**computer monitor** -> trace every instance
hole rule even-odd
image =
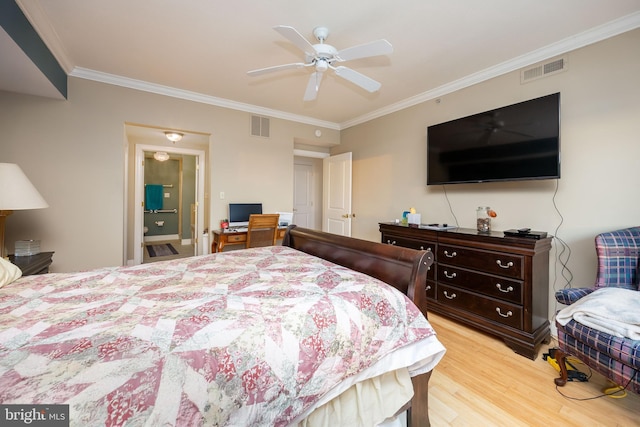
[[[251,214],[262,214],[262,203],[229,203],[229,227],[244,227],[248,226],[249,218]]]

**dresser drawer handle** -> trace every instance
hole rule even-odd
[[[501,309],[498,307],[496,307],[496,310],[498,314],[502,317],[508,318],[509,317],[513,316],[513,315],[512,311],[508,310],[506,314],[502,314]]]
[[[389,238],[387,241],[387,244],[394,245],[396,245],[396,241],[394,240],[395,241],[391,241]]]
[[[450,254],[449,254],[447,250],[445,250],[444,253],[445,256],[451,258],[456,257],[457,255],[457,253],[455,251]]]
[[[505,289],[503,289],[501,284],[499,283],[497,283],[496,286],[500,292],[507,293],[511,292],[514,290],[512,286],[509,286]]]
[[[452,279],[456,277],[458,275],[455,272],[450,274],[449,274],[447,270],[446,271],[445,269],[444,274],[447,278]]]
[[[444,295],[446,298],[451,300],[456,298],[458,296],[454,293],[452,293],[450,297],[447,292],[448,291],[444,291]]]
[[[432,289],[433,288],[429,285],[426,286],[426,291],[428,291]]]
[[[502,268],[507,269],[514,266],[513,262],[509,261],[506,265],[502,264],[502,262],[501,260],[497,260],[496,263]]]
[[[428,252],[432,252],[432,251],[431,247],[429,247],[425,249],[424,246],[420,246],[420,250],[426,250]]]

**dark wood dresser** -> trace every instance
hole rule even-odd
[[[550,237],[537,240],[523,237],[509,237],[500,232],[481,233],[474,229],[464,229],[434,230],[410,227],[394,223],[379,223],[382,242],[416,249],[433,251],[435,260],[427,277],[428,310],[440,314],[499,337],[514,351],[535,360],[540,345],[550,341],[550,329],[548,317],[549,268]]]
[[[28,256],[21,256],[9,255],[9,261],[20,268],[23,276],[26,276],[38,274],[44,274],[49,272],[49,267],[52,263],[52,257],[55,252],[42,252],[37,254]]]

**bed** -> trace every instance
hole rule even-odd
[[[281,246],[256,248],[127,267],[114,267],[76,273],[55,273],[21,278],[0,288],[0,404],[69,404],[70,425],[289,426],[306,427],[390,423],[406,409],[409,426],[428,426],[428,382],[431,372],[445,352],[426,318],[426,273],[433,260],[431,253],[338,236],[291,226]]]

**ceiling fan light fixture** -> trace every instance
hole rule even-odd
[[[174,143],[178,142],[179,141],[183,138],[184,134],[179,132],[171,131],[164,131],[165,135],[167,139]]]
[[[318,72],[322,72],[326,71],[329,67],[329,65],[328,61],[322,58],[316,62],[316,71]]]
[[[164,161],[168,160],[170,157],[170,156],[167,152],[161,151],[157,152],[155,152],[153,156],[155,160],[163,162]]]

